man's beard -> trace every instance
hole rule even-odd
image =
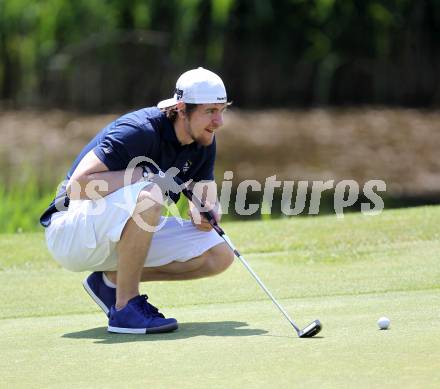
[[[197,138],[193,138],[195,142],[202,146],[208,146],[212,144],[213,140],[213,134],[211,137],[207,139],[208,138],[203,138],[202,136]]]
[[[186,130],[193,140],[193,141],[202,146],[208,146],[212,144],[214,137],[213,133],[212,136],[208,138],[205,138],[204,136],[205,128],[200,136],[196,136],[194,135],[191,127],[188,120],[188,122],[186,122]]]

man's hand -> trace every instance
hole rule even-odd
[[[213,227],[209,222],[204,216],[200,214],[200,212],[192,202],[189,203],[190,206],[188,212],[189,217],[190,217],[192,222],[198,230],[202,231],[207,232],[211,231]],[[218,223],[220,221],[221,215],[218,203],[213,207],[206,205],[206,209],[209,209]]]

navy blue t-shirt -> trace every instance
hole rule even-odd
[[[152,159],[164,173],[171,167],[176,167],[180,171],[177,177],[184,181],[191,180],[198,181],[214,179],[214,165],[216,153],[216,146],[215,137],[212,144],[208,146],[202,146],[194,142],[188,145],[181,145],[178,140],[172,122],[156,107],[137,110],[127,114],[117,119],[101,130],[84,148],[75,160],[67,174],[64,182],[53,201],[40,218],[40,223],[45,227],[50,225],[51,215],[56,212],[68,209],[69,199],[66,192],[66,185],[79,163],[88,152],[92,150],[107,167],[111,171],[125,170],[133,158],[143,156]]]

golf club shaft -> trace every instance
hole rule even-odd
[[[215,230],[229,246],[236,256],[257,282],[263,290],[277,307],[280,311],[294,328],[299,335],[301,331],[297,325],[293,321],[288,314],[284,309],[278,302],[264,284],[259,277],[253,270],[248,263],[242,256],[235,247],[232,242],[223,230],[218,224],[214,216],[211,211],[201,211],[206,207],[198,198],[194,196],[191,190],[187,189],[183,189],[182,191],[187,198],[194,203],[204,217],[206,217],[209,222]]]
[[[249,272],[272,301],[295,329],[298,334],[300,330],[296,325],[284,309],[278,302],[272,294],[267,288],[256,273],[253,270],[243,256],[237,251],[227,235],[223,234],[221,236],[224,240],[234,252],[234,253],[244,266]]]

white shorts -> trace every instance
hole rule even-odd
[[[58,212],[53,215],[50,226],[46,228],[46,240],[48,248],[53,257],[65,268],[72,271],[106,271],[117,270],[117,256],[116,245],[120,238],[125,225],[133,213],[139,193],[143,189],[150,184],[145,182],[141,182],[122,188],[99,200],[83,200],[71,201],[68,211]],[[145,267],[154,267],[166,265],[174,261],[183,262],[187,261],[202,254],[209,249],[223,242],[222,238],[214,231],[207,232],[199,231],[190,221],[175,217],[162,217],[160,222],[161,228],[154,233],[151,245],[145,263]],[[97,212],[98,207],[105,207],[105,212]]]

